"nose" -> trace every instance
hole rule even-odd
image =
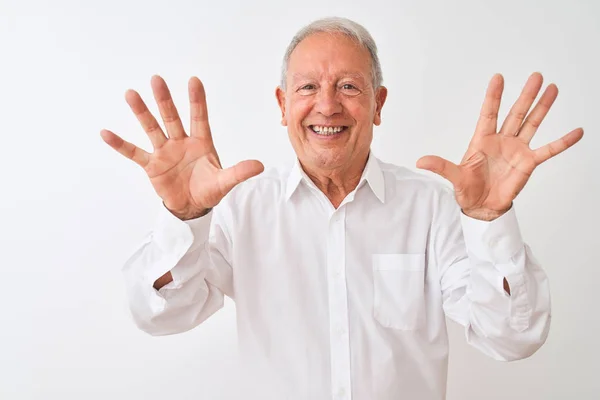
[[[337,96],[337,91],[333,88],[324,88],[317,94],[315,106],[315,111],[327,117],[329,117],[342,112],[342,106]]]

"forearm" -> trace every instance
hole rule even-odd
[[[168,211],[173,215],[182,221],[188,221],[197,219],[206,216],[212,209],[212,208],[204,210],[198,213],[190,213],[189,211],[183,212],[179,212],[175,210],[171,210],[163,203],[164,208]],[[153,285],[154,289],[158,291],[163,287],[173,281],[173,277],[171,271],[167,271],[167,272],[156,280]],[[208,236],[208,231],[203,233],[207,241]],[[199,233],[202,235],[202,232]]]
[[[539,349],[546,339],[550,323],[550,296],[547,276],[522,238],[514,208],[492,222],[483,223],[461,216],[464,231],[470,271],[466,293],[469,306],[469,320],[467,328],[467,337],[470,343],[496,359],[511,360],[527,357]]]
[[[471,275],[466,292],[469,311],[467,329],[467,339],[470,344],[496,359],[503,360],[513,360],[525,358],[536,352],[546,340],[550,324],[551,307],[548,280],[542,268],[535,260],[529,248],[525,244],[523,249],[512,257],[511,261],[495,265],[481,260],[471,260]],[[510,294],[506,289],[500,282],[508,282]]]
[[[495,359],[510,360],[527,357],[537,350],[546,339],[550,322],[550,294],[546,275],[521,237],[514,208],[490,222],[475,220],[463,213],[452,211],[452,206],[447,207],[447,220],[441,219],[433,238],[433,258],[440,269],[444,310],[447,316],[465,326],[468,342]]]
[[[123,269],[130,307],[133,318],[139,328],[150,334],[159,335],[181,332],[191,329],[222,307],[224,293],[229,291],[231,278],[230,269],[225,263],[220,263],[220,268],[218,273],[210,255],[209,231],[211,216],[207,216],[191,223],[183,223],[162,209],[159,221],[146,242],[129,259]]]

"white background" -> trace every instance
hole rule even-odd
[[[219,399],[217,392],[226,382],[229,359],[235,347],[235,309],[232,301],[204,324],[185,334],[155,339],[137,330],[130,319],[119,268],[152,225],[160,203],[141,169],[105,145],[98,134],[105,127],[150,151],[150,144],[124,100],[125,89],[136,88],[155,112],[149,82],[152,74],[161,74],[169,84],[184,120],[188,121],[187,79],[194,74],[205,82],[214,137],[224,166],[252,157],[271,165],[291,160],[293,156],[274,96],[283,52],[295,32],[313,19],[334,15],[349,17],[364,25],[377,40],[389,95],[372,149],[382,160],[412,167],[421,155],[437,154],[458,162],[470,140],[488,81],[495,72],[503,73],[507,82],[500,116],[504,117],[531,71],[540,71],[559,87],[560,95],[532,144],[536,148],[582,125],[587,133],[577,146],[538,168],[515,204],[524,236],[549,274],[552,291],[553,321],[548,343],[530,359],[512,363],[494,362],[466,345],[460,327],[452,324],[448,399],[599,399],[600,321],[599,303],[600,265],[598,260],[600,185],[598,174],[600,91],[599,79],[600,3],[594,0],[558,1],[338,1],[148,1],[54,2],[0,0],[0,279],[0,399]]]

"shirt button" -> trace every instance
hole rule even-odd
[[[344,388],[339,388],[337,395],[337,398],[341,400],[346,398],[346,392]]]

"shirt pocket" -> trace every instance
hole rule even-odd
[[[382,326],[402,330],[414,330],[422,326],[425,319],[424,283],[425,279],[425,254],[372,254],[372,260],[374,287],[374,317]]]

